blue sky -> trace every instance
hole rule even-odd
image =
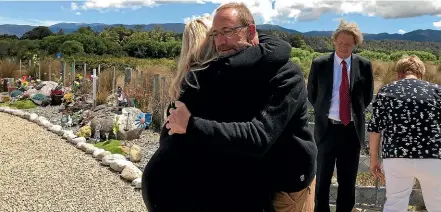
[[[297,30],[302,32],[316,30],[333,30],[338,24],[340,18],[358,23],[362,31],[366,33],[378,33],[385,32],[389,33],[406,32],[418,29],[441,29],[441,5],[439,1],[408,1],[404,2],[388,1],[364,1],[355,4],[339,1],[314,0],[314,3],[300,3],[294,0],[276,0],[274,9],[271,8],[271,0],[248,0],[247,3],[253,12],[258,23],[271,23],[280,25],[284,27]],[[61,22],[97,23],[116,24],[138,24],[161,23],[183,23],[186,18],[197,16],[212,12],[224,0],[139,0],[135,1],[119,0],[54,1],[0,1],[0,24],[50,25]]]

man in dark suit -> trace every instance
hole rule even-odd
[[[352,53],[353,48],[362,42],[362,34],[355,23],[347,23],[342,21],[339,27],[334,33],[332,37],[335,48],[335,53],[314,59],[312,63],[308,83],[308,98],[315,110],[315,130],[314,134],[318,149],[317,166],[316,201],[315,212],[329,212],[329,197],[330,187],[335,165],[337,169],[338,193],[336,205],[338,212],[351,212],[355,204],[355,187],[361,148],[365,146],[365,108],[372,102],[373,92],[373,79],[372,66],[369,60]]]

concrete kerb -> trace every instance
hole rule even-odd
[[[58,125],[54,125],[47,120],[47,118],[38,115],[34,113],[29,113],[18,109],[14,109],[6,107],[0,107],[0,112],[6,113],[12,115],[25,119],[36,124],[57,135],[61,137],[74,146],[87,154],[89,154],[103,165],[108,166],[114,171],[119,173],[120,178],[121,178],[132,183],[130,184],[137,189],[141,188],[142,171],[125,158],[123,155],[117,154],[113,154],[103,149],[98,148],[86,142],[86,138],[76,136],[72,131],[64,130]]]

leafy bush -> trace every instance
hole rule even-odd
[[[121,144],[119,140],[110,140],[108,141],[100,142],[94,145],[96,146],[94,147],[101,148],[112,153],[113,154],[120,154],[125,156],[126,154],[121,147]]]

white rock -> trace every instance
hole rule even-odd
[[[87,154],[91,154],[97,149],[99,149],[92,144],[88,143],[87,143],[83,145],[82,146],[82,150],[86,152]]]
[[[142,171],[134,165],[127,165],[123,170],[120,175],[125,179],[129,181],[132,181],[138,178],[141,178],[142,176]]]
[[[79,150],[80,149],[83,147],[81,146],[87,143],[84,142],[80,142],[76,144],[76,146]]]
[[[117,159],[113,160],[110,164],[110,167],[114,170],[118,172],[120,172],[128,165],[133,165],[133,163],[129,161],[128,162],[125,158],[124,160],[122,159]]]
[[[77,137],[74,135],[68,135],[71,136],[75,136],[75,138],[72,138],[70,141],[69,139],[72,137],[68,137],[68,142],[69,141],[73,144],[75,144],[75,145],[79,143],[86,143],[86,139],[83,137]]]
[[[133,184],[131,185],[138,189],[140,189],[142,186],[142,179],[141,177],[139,178],[135,178],[137,179],[133,180],[131,184]]]
[[[30,116],[29,121],[36,122],[37,118],[38,120],[38,115],[34,113],[33,112]]]
[[[65,140],[68,136],[69,135],[71,134],[74,135],[73,131],[69,130],[63,130],[63,133],[62,138],[65,138]]]
[[[15,110],[15,112],[14,110],[12,114],[19,117],[23,117],[24,113],[23,111],[19,110]]]
[[[52,126],[52,122],[51,124],[48,120],[43,120],[41,124],[43,127],[49,130]]]
[[[23,118],[27,119],[28,121],[30,119],[30,115],[32,115],[28,112],[24,112]]]
[[[4,111],[4,107],[0,107],[0,112],[3,112]]]
[[[102,160],[102,164],[108,166],[109,166],[111,162],[117,159],[124,159],[125,161],[126,157],[120,154],[111,154],[113,155],[108,155],[103,157]]]
[[[102,161],[103,158],[108,155],[111,155],[111,152],[107,151],[103,151],[105,152],[98,153],[96,159]]]
[[[100,148],[97,148],[92,154],[93,158],[97,158],[97,156],[101,153],[105,152],[105,150]]]
[[[41,126],[43,126],[43,122],[48,121],[45,117],[41,116],[39,116],[36,123],[40,125]]]
[[[63,134],[63,130],[62,126],[58,125],[52,125],[52,127],[50,129],[52,132],[60,136]]]

